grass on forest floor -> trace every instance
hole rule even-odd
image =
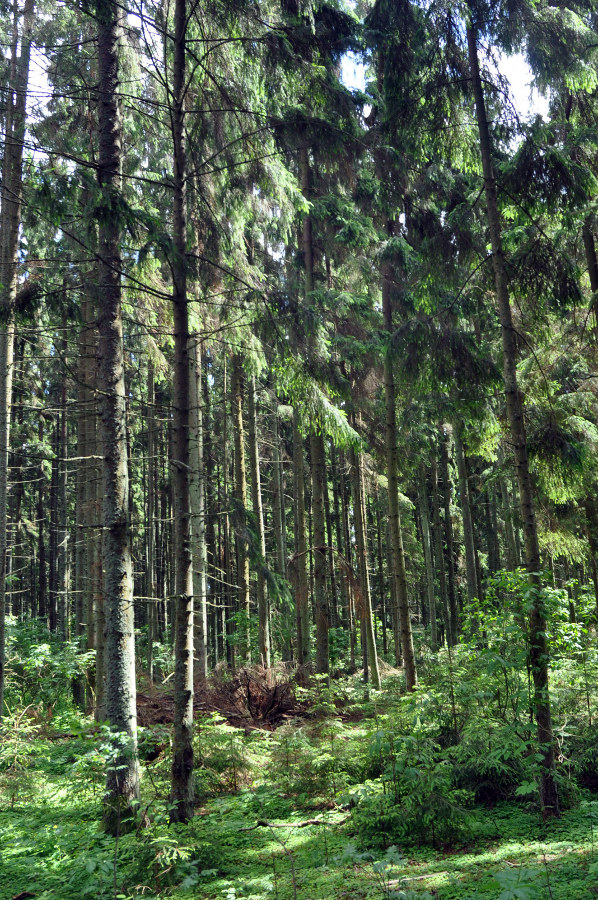
[[[409,847],[401,856],[379,850],[368,856],[358,846],[345,810],[298,811],[291,801],[259,775],[268,754],[268,735],[261,734],[247,737],[252,770],[242,789],[208,797],[189,826],[169,828],[165,809],[150,800],[157,779],[148,766],[144,780],[152,826],[122,837],[118,842],[102,833],[100,821],[101,772],[94,761],[94,737],[54,741],[30,736],[27,744],[20,747],[18,764],[1,784],[0,827],[0,900],[8,900],[28,891],[38,900],[84,900],[88,898],[218,898],[222,900],[317,900],[375,898],[437,898],[441,900],[584,900],[598,895],[598,824],[594,819],[596,804],[588,802],[564,813],[562,819],[543,825],[536,814],[512,803],[474,810],[470,843],[444,851]],[[259,819],[290,823],[319,818],[330,824],[283,828],[253,827]]]

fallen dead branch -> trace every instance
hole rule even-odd
[[[346,816],[342,820],[333,822],[326,821],[322,819],[309,819],[293,823],[273,823],[266,820],[258,820],[255,825],[249,827],[238,829],[242,832],[249,832],[261,827],[274,828],[301,828],[311,826],[327,826],[331,827],[344,824],[350,817]]]

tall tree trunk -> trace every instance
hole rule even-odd
[[[257,531],[257,537],[261,559],[258,566],[257,577],[258,631],[258,647],[260,662],[266,669],[270,668],[270,627],[267,588],[265,579],[266,549],[262,499],[257,420],[257,399],[256,380],[254,374],[250,380],[248,398],[249,449],[250,453],[252,505]]]
[[[475,103],[486,197],[487,219],[491,242],[496,294],[502,335],[503,355],[503,374],[511,439],[516,462],[525,548],[526,565],[532,590],[532,606],[529,625],[530,661],[534,686],[534,710],[537,724],[539,749],[542,759],[543,774],[541,788],[541,801],[545,815],[558,814],[558,797],[555,776],[555,753],[549,694],[549,654],[547,642],[547,617],[540,577],[540,555],[532,483],[529,468],[523,404],[517,377],[517,344],[511,309],[498,206],[496,182],[492,162],[492,150],[478,57],[475,24],[468,23],[467,34],[470,67]]]
[[[431,636],[431,647],[434,652],[438,649],[438,638],[434,570],[432,555],[432,548],[430,532],[429,506],[426,471],[423,467],[420,476],[420,489],[419,496],[420,518],[424,551],[427,597]]]
[[[324,504],[326,528],[326,537],[328,548],[328,553],[330,580],[330,622],[333,627],[338,627],[339,621],[338,611],[337,592],[336,564],[334,546],[334,538],[332,528],[329,487],[327,479],[324,491]]]
[[[47,515],[46,501],[47,497],[47,485],[42,466],[40,466],[37,508],[38,536],[38,548],[37,553],[38,557],[37,616],[47,624],[47,617],[48,613],[47,604],[46,550],[45,531],[45,523]],[[40,414],[38,428],[38,436],[41,454],[43,452],[44,430],[44,418]]]
[[[148,679],[151,686],[154,679],[153,644],[156,639],[157,595],[155,556],[155,438],[155,378],[153,362],[150,358],[148,362],[147,381],[147,510],[145,527],[146,537],[147,577],[148,590],[147,611],[147,665]]]
[[[100,308],[98,349],[103,461],[103,508],[102,512],[104,589],[106,629],[106,704],[108,720],[116,736],[113,764],[108,769],[105,798],[104,819],[106,829],[114,835],[130,825],[139,795],[132,578],[128,476],[121,283],[120,221],[116,213],[121,189],[122,121],[119,99],[119,43],[122,9],[114,0],[96,0],[96,17],[98,32],[99,182],[103,197],[103,213],[99,218],[99,288],[102,301]],[[126,746],[122,740],[123,734],[127,737]]]
[[[377,565],[378,571],[378,587],[380,602],[380,614],[382,629],[382,638],[383,656],[385,657],[388,652],[387,621],[387,599],[384,573],[382,539],[382,531],[380,509],[377,492],[376,494],[375,507],[376,535]]]
[[[312,431],[310,435],[310,456],[312,480],[312,516],[313,528],[312,543],[314,562],[314,598],[316,618],[316,673],[327,674],[329,670],[329,608],[326,581],[327,563],[324,494],[326,487],[326,470],[325,447],[323,435]]]
[[[314,602],[316,614],[316,671],[320,674],[329,674],[329,607],[326,586],[327,553],[326,549],[326,531],[324,493],[327,488],[326,475],[326,459],[324,438],[320,429],[315,430],[312,425],[309,438],[312,491],[312,524],[313,528],[312,543],[314,578]],[[312,220],[310,213],[306,212],[303,217],[301,242],[304,262],[305,282],[305,301],[307,306],[312,305],[314,286],[314,262]],[[311,176],[308,145],[303,141],[299,151],[299,164],[302,194],[309,203],[311,193]],[[313,355],[313,344],[309,349]]]
[[[466,459],[459,429],[459,422],[454,426],[454,443],[459,483],[460,503],[461,508],[466,565],[468,599],[470,604],[478,597],[478,583],[476,567],[476,553],[468,475]]]
[[[446,642],[449,647],[453,646],[457,641],[456,632],[452,618],[448,599],[447,582],[443,549],[443,540],[440,516],[440,499],[438,487],[438,475],[436,459],[433,454],[431,461],[432,486],[433,527],[436,568],[438,577],[445,629]]]
[[[173,93],[171,115],[174,160],[173,239],[176,257],[172,263],[174,323],[174,395],[173,452],[174,548],[176,559],[175,584],[175,621],[174,732],[171,783],[170,822],[187,822],[193,815],[194,800],[192,731],[193,727],[193,575],[190,520],[189,385],[190,379],[187,274],[186,146],[184,120],[184,103],[186,83],[186,41],[187,15],[186,0],[176,0],[174,18]]]
[[[89,413],[87,402],[86,370],[88,347],[88,329],[85,309],[86,299],[82,304],[82,323],[78,337],[77,396],[77,440],[75,538],[74,617],[74,633],[79,649],[83,649],[83,639],[85,631],[87,573],[88,569],[86,531],[88,457],[90,453],[87,442],[87,417]],[[85,705],[85,679],[82,673],[75,677],[73,684],[73,694],[75,702],[82,710]]]
[[[59,416],[53,421],[52,438],[52,451],[50,497],[49,496],[50,516],[49,567],[49,614],[48,618],[50,632],[55,633],[57,629],[58,599],[58,502],[59,480],[59,435],[60,425]]]
[[[228,432],[228,405],[227,360],[225,355],[223,367],[223,405],[222,438],[223,443],[222,454],[222,497],[224,506],[223,523],[223,545],[224,555],[223,564],[225,583],[225,609],[226,643],[227,661],[234,672],[236,662],[235,645],[233,640],[234,628],[234,620],[233,615],[236,609],[233,586],[233,568],[229,506],[229,470],[230,466]]]
[[[10,432],[15,324],[14,320],[18,269],[18,246],[22,198],[22,166],[31,45],[31,35],[34,18],[34,0],[25,0],[21,31],[18,35],[18,0],[14,0],[14,29],[8,89],[6,93],[5,133],[0,205],[0,723],[4,713],[5,667],[6,568],[7,562],[7,512]],[[20,45],[20,54],[16,56]]]
[[[592,297],[590,308],[593,314],[594,320],[594,329],[598,334],[598,261],[594,236],[590,223],[586,220],[583,224],[582,229],[582,235]]]
[[[237,584],[238,588],[238,610],[244,617],[243,629],[244,637],[240,644],[240,653],[248,664],[251,660],[250,629],[250,569],[248,541],[246,537],[246,517],[248,505],[245,453],[245,438],[243,418],[243,371],[240,359],[236,354],[233,359],[233,368],[231,381],[234,445],[234,465],[236,512]]]
[[[293,471],[295,506],[295,558],[294,562],[295,578],[295,594],[297,629],[297,660],[299,665],[304,665],[311,657],[308,598],[308,571],[306,525],[305,493],[304,443],[300,429],[298,409],[293,408]]]
[[[514,571],[519,564],[514,528],[512,504],[507,481],[503,473],[499,474],[499,485],[501,496],[507,560],[507,570]],[[501,449],[499,446],[498,455],[498,464],[502,468],[504,464],[504,457]]]
[[[457,644],[457,638],[460,630],[459,615],[455,577],[455,565],[453,531],[451,511],[452,484],[449,467],[449,434],[441,429],[440,448],[440,454],[443,489],[445,542],[446,546],[447,589],[451,620],[451,628],[453,639],[453,644]]]
[[[361,620],[363,624],[371,682],[375,688],[380,688],[380,675],[374,634],[369,571],[369,566],[366,524],[365,498],[363,478],[363,464],[361,455],[356,450],[351,450],[353,493],[354,518],[359,578],[361,590]]]
[[[204,422],[202,376],[202,350],[199,335],[194,335],[190,340],[189,350],[190,406],[190,427],[189,431],[191,471],[190,476],[190,495],[192,522],[191,527],[193,567],[193,586],[195,617],[195,633],[196,673],[200,680],[206,680],[208,672],[207,575],[206,518],[206,500],[204,458]]]
[[[588,496],[585,501],[584,505],[586,517],[590,568],[594,589],[596,603],[595,604],[595,615],[598,620],[598,566],[597,562],[598,558],[598,511],[596,507],[596,502],[592,496]]]
[[[389,514],[391,538],[392,576],[395,581],[403,661],[407,690],[412,691],[417,683],[417,677],[406,581],[404,553],[400,519],[398,473],[398,440],[396,418],[396,401],[392,354],[389,346],[384,359],[384,379],[386,422],[385,435]],[[382,282],[382,298],[385,327],[389,340],[393,332],[392,295],[392,287],[394,275],[388,262],[384,261],[381,268]],[[389,238],[394,230],[392,222],[387,222]]]
[[[349,507],[345,474],[346,470],[345,453],[341,450],[339,456],[339,487],[341,502],[342,525],[344,553],[347,566],[351,568],[352,562],[349,515]],[[349,632],[350,665],[351,671],[355,671],[356,660],[355,656],[356,650],[355,600],[353,586],[347,576],[347,625]]]
[[[58,558],[57,563],[57,629],[62,640],[67,641],[69,634],[69,598],[68,593],[69,579],[68,556],[68,508],[67,504],[68,472],[67,382],[66,358],[68,345],[66,332],[67,326],[66,319],[63,315],[62,329],[63,327],[62,353],[64,364],[61,380],[60,397],[58,461],[57,541]]]

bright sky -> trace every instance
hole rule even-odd
[[[502,58],[500,68],[503,75],[507,77],[510,83],[513,102],[521,118],[526,120],[529,116],[538,114],[545,116],[548,110],[548,99],[540,95],[535,89],[532,93],[530,86],[532,74],[522,55],[518,54]],[[365,86],[365,68],[358,55],[348,52],[343,58],[341,64],[341,79],[348,88],[364,90]]]

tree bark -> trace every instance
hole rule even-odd
[[[312,541],[314,584],[314,602],[316,614],[316,671],[320,674],[329,674],[329,607],[326,589],[326,576],[327,562],[324,493],[326,489],[326,466],[324,438],[320,429],[315,430],[312,425],[309,438],[312,493]],[[312,219],[310,213],[306,212],[303,217],[301,243],[304,263],[305,285],[305,304],[311,306],[314,287],[314,261]],[[311,195],[311,176],[308,145],[304,140],[299,149],[299,166],[302,192],[305,199],[309,202]],[[307,350],[313,355],[313,342]]]
[[[156,581],[155,550],[155,432],[154,424],[155,418],[155,378],[153,362],[150,358],[148,362],[147,381],[147,507],[145,528],[146,536],[147,582],[148,588],[147,615],[147,664],[148,680],[151,686],[154,679],[153,644],[156,639],[157,586]]]
[[[173,756],[171,778],[170,822],[187,822],[193,815],[194,800],[192,731],[193,727],[193,595],[190,511],[189,394],[190,381],[188,300],[187,295],[187,271],[186,146],[184,120],[184,102],[186,82],[186,41],[187,15],[186,0],[176,0],[174,18],[173,92],[171,114],[174,163],[173,234],[175,257],[172,264],[173,282],[174,340],[173,495],[175,571],[175,644]]]
[[[307,542],[306,533],[305,486],[304,452],[303,439],[300,429],[298,409],[293,408],[293,471],[295,506],[295,559],[293,563],[295,571],[295,594],[297,629],[297,660],[299,665],[304,665],[311,657],[308,600]]]
[[[266,564],[266,550],[259,457],[259,449],[257,423],[256,379],[253,375],[250,380],[248,396],[249,447],[250,453],[252,506],[257,530],[258,544],[261,558],[257,570],[258,633],[258,647],[260,662],[266,669],[270,669],[270,628],[268,599],[264,568]]]
[[[380,676],[373,624],[369,570],[368,548],[367,543],[365,509],[365,499],[363,479],[363,464],[361,455],[356,450],[351,450],[354,516],[359,578],[361,591],[361,620],[363,625],[367,651],[367,660],[370,672],[370,680],[375,688],[380,688]]]
[[[403,544],[400,519],[398,473],[398,445],[395,386],[391,350],[389,346],[384,359],[384,379],[386,420],[385,439],[388,491],[389,516],[391,539],[392,576],[395,580],[404,672],[408,692],[417,686],[417,676],[407,590]],[[385,327],[389,340],[393,332],[392,289],[394,275],[388,262],[384,261],[381,268],[382,284],[382,300]],[[393,224],[389,220],[387,224],[389,236],[393,234]]]
[[[113,760],[107,773],[104,813],[105,828],[114,835],[131,825],[139,795],[132,577],[128,475],[121,283],[120,219],[117,213],[121,188],[122,120],[119,99],[119,44],[122,10],[114,0],[98,0],[96,7],[98,34],[99,180],[103,198],[102,212],[99,218],[99,289],[101,298],[98,347],[103,467],[103,507],[102,511],[104,588],[106,632],[106,706],[108,719],[115,736]]]
[[[249,547],[246,535],[246,517],[248,505],[246,467],[245,458],[245,436],[243,418],[243,371],[240,359],[236,354],[233,358],[233,368],[231,382],[231,389],[234,447],[234,475],[235,479],[237,571],[238,611],[245,617],[241,628],[245,635],[240,642],[240,654],[248,664],[251,660],[250,623],[250,574]]]
[[[446,642],[449,647],[453,646],[457,640],[449,604],[447,586],[447,579],[445,569],[445,560],[443,550],[443,540],[440,513],[440,499],[438,487],[438,473],[436,459],[433,454],[431,461],[433,522],[436,569],[438,577],[445,629]]]
[[[438,632],[436,606],[434,571],[430,530],[429,506],[426,471],[423,467],[420,476],[420,487],[419,496],[420,518],[424,551],[427,596],[431,638],[431,647],[433,651],[438,650]]]
[[[18,246],[22,200],[22,168],[32,29],[34,20],[34,0],[25,0],[21,33],[18,35],[18,0],[14,0],[14,30],[8,89],[6,93],[5,133],[0,204],[0,723],[4,713],[5,669],[6,568],[7,562],[7,514],[11,407],[14,352],[15,312],[18,266]],[[21,53],[17,58],[19,44]]]
[[[459,429],[459,423],[456,423],[454,429],[454,443],[459,483],[460,503],[462,515],[463,533],[466,563],[467,585],[468,600],[471,605],[478,596],[478,582],[476,568],[476,553],[468,476],[466,459]]]
[[[204,420],[202,380],[202,351],[199,335],[193,335],[190,340],[189,350],[190,406],[190,496],[192,521],[191,526],[193,566],[193,588],[195,615],[194,639],[196,658],[196,674],[200,680],[206,680],[208,672],[207,576],[206,515],[206,484],[204,462]]]
[[[470,23],[466,26],[470,66],[480,144],[487,210],[487,219],[491,242],[496,294],[502,335],[503,355],[503,374],[510,433],[516,464],[524,538],[526,565],[530,583],[532,604],[529,627],[530,649],[530,661],[534,686],[534,707],[543,772],[540,794],[544,815],[559,815],[558,796],[555,775],[555,753],[549,694],[549,654],[546,635],[547,617],[540,578],[540,556],[532,482],[529,468],[524,418],[524,408],[517,377],[517,348],[510,301],[497,198],[497,189],[492,160],[492,150],[478,57],[475,25]]]

